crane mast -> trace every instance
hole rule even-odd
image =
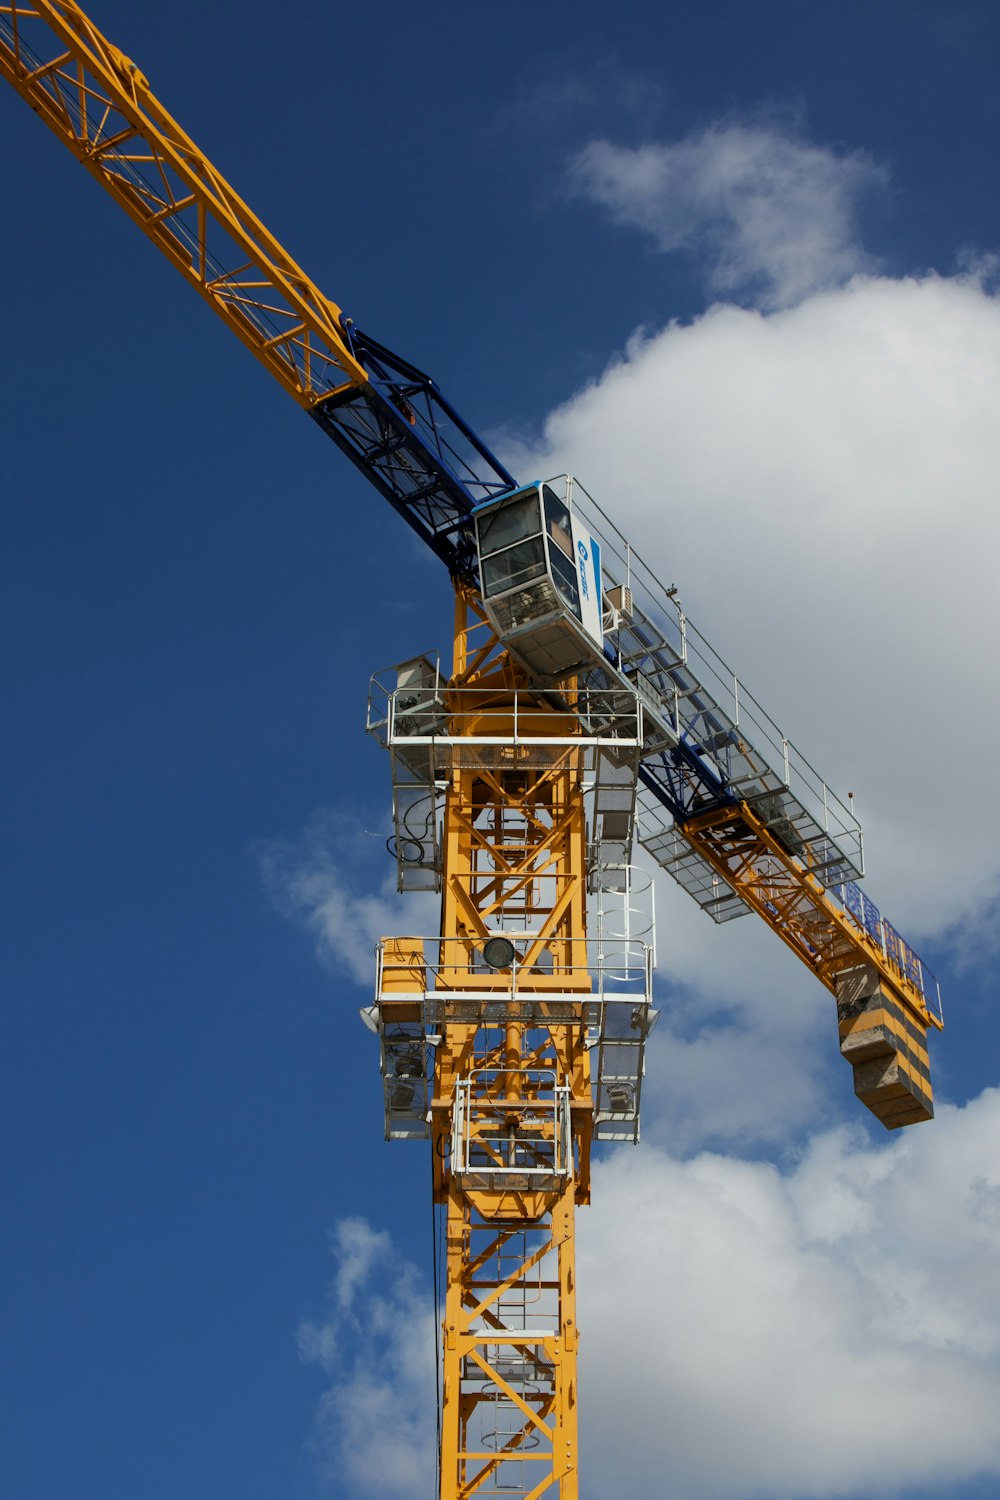
[[[578,1494],[575,1208],[589,1202],[592,1138],[636,1139],[645,1041],[657,1017],[652,1005],[652,924],[621,853],[608,797],[626,812],[635,795],[642,715],[636,694],[569,686],[559,695],[540,690],[500,643],[473,588],[457,587],[453,671],[447,680],[427,657],[403,663],[386,684],[375,679],[368,726],[392,753],[400,889],[440,889],[440,932],[430,937],[386,938],[380,943],[375,1002],[362,1013],[380,1037],[387,1139],[430,1139],[436,1201],[444,1209],[446,1258],[440,1450],[441,1500],[501,1493],[526,1497]],[[588,934],[588,904],[596,929]]]
[[[374,1000],[361,1015],[379,1039],[386,1138],[429,1140],[445,1250],[439,1450],[440,1500],[496,1495],[576,1499],[579,1488],[575,1209],[589,1202],[593,1141],[637,1139],[646,1042],[656,1020],[651,880],[632,864],[635,843],[718,923],[755,911],[836,998],[841,1053],[852,1064],[856,1094],[890,1130],[933,1116],[926,1033],[941,1024],[940,991],[924,963],[862,891],[863,849],[858,822],[738,681],[585,490],[568,475],[520,486],[426,374],[359,330],[293,260],[157,100],[140,70],[69,0],[0,5],[0,71],[271,374],[446,565],[456,594],[451,671],[429,657],[413,658],[372,679],[367,728],[390,753],[398,888],[440,893],[439,932],[379,942]]]
[[[588,1196],[592,1099],[584,1008],[591,987],[586,944],[586,858],[583,795],[584,752],[574,716],[539,701],[499,647],[469,594],[460,590],[453,671],[446,694],[452,750],[443,823],[441,934],[434,984],[442,1042],[430,1113],[436,1196],[445,1206],[446,1288],[443,1323],[441,1497],[509,1493],[533,1497],[551,1491],[571,1500],[578,1495],[575,1280],[575,1205]]]

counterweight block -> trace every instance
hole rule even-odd
[[[853,1065],[855,1094],[889,1130],[934,1118],[926,1029],[892,993],[873,965],[863,964],[840,973],[836,979],[837,1006],[841,1054]]]

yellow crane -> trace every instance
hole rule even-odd
[[[428,1139],[445,1227],[446,1292],[442,1323],[439,1493],[444,1500],[499,1494],[576,1500],[579,1483],[575,1207],[589,1201],[592,1140],[637,1140],[646,1041],[654,1023],[651,879],[632,863],[635,842],[718,922],[756,911],[836,998],[842,1051],[854,1069],[856,1092],[889,1129],[932,1117],[926,1033],[941,1024],[940,992],[922,961],[861,890],[862,846],[858,822],[736,679],[582,486],[568,475],[520,485],[424,373],[363,333],[317,288],[157,100],[142,72],[72,3],[0,4],[0,72],[245,344],[448,567],[456,593],[453,657],[447,672],[431,657],[414,658],[373,679],[367,726],[391,754],[398,888],[441,892],[441,926],[434,936],[386,937],[378,947],[375,999],[361,1014],[379,1039],[387,1139]]]

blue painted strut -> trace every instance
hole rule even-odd
[[[473,507],[514,487],[517,482],[445,398],[431,378],[344,320],[344,328],[354,355],[369,375],[369,384],[317,404],[310,415],[446,565],[454,578],[477,582],[475,546],[469,519]]]

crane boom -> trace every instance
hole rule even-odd
[[[856,1094],[890,1130],[933,1116],[926,1033],[942,1021],[934,976],[857,885],[864,872],[860,825],[688,621],[674,588],[665,589],[578,482],[567,476],[520,485],[425,373],[364,333],[310,280],[157,100],[142,72],[70,0],[0,4],[0,72],[269,371],[448,567],[457,594],[453,664],[446,678],[430,658],[414,658],[373,683],[368,726],[392,756],[398,888],[439,891],[442,923],[435,936],[386,938],[379,944],[375,1003],[362,1013],[380,1040],[386,1138],[432,1141],[435,1196],[445,1218],[447,1267],[440,1444],[441,1500],[501,1492],[534,1500],[553,1487],[563,1500],[578,1496],[574,1208],[589,1201],[592,1139],[637,1140],[646,1041],[654,1023],[652,922],[637,919],[642,878],[631,864],[635,841],[718,922],[755,911],[837,999],[841,1051],[854,1069]]]
[[[471,560],[462,527],[475,503],[510,487],[515,481],[421,371],[360,333],[283,248],[154,95],[145,76],[71,0],[0,4],[0,72],[298,404],[304,407],[456,575],[470,572]]]
[[[0,6],[0,72],[290,394],[307,409],[329,395],[342,395],[365,385],[367,378],[340,326],[340,309],[323,295],[159,102],[139,68],[97,30],[76,3],[33,2]]]

